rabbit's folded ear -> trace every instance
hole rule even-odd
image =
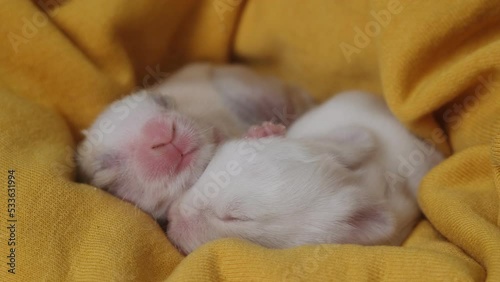
[[[222,67],[214,68],[212,75],[212,80],[217,91],[222,97],[228,108],[245,123],[250,124],[259,124],[265,121],[272,121],[287,124],[291,122],[298,116],[291,97],[296,97],[297,90],[285,85],[276,78],[263,76],[259,75],[247,68],[240,66],[226,66]]]
[[[328,137],[332,139],[339,147],[339,155],[340,159],[346,167],[352,168],[357,167],[363,162],[369,160],[375,152],[377,148],[377,141],[372,133],[368,129],[361,127],[342,127],[331,132]]]
[[[346,127],[338,128],[330,132],[327,136],[314,139],[314,147],[321,151],[321,154],[326,154],[330,155],[332,159],[349,169],[355,169],[361,166],[365,162],[369,160],[377,151],[377,140],[370,130],[362,127],[354,127]]]

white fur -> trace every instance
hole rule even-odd
[[[169,224],[167,233],[170,239],[184,252],[189,253],[204,243],[218,238],[233,237],[243,238],[267,247],[284,248],[306,244],[327,243],[386,244],[400,244],[407,236],[420,214],[416,199],[416,195],[421,178],[442,159],[442,155],[408,132],[392,115],[380,99],[365,93],[351,92],[338,95],[299,119],[290,129],[286,137],[270,137],[254,140],[240,140],[230,141],[220,146],[207,168],[195,184],[178,200],[173,203],[168,213]],[[409,175],[399,172],[401,158],[411,160],[419,151],[426,156]],[[398,176],[395,181],[391,172]]]
[[[166,81],[152,88],[139,91],[113,103],[99,116],[87,131],[85,140],[78,146],[77,159],[79,173],[83,181],[106,190],[120,198],[131,202],[160,220],[164,219],[170,203],[194,183],[201,174],[211,158],[221,138],[241,136],[249,126],[258,121],[268,120],[275,110],[281,111],[286,107],[294,108],[293,98],[300,104],[300,98],[307,97],[301,92],[293,91],[286,85],[275,79],[258,75],[250,70],[240,66],[215,66],[208,64],[192,64],[180,70]],[[153,179],[142,172],[143,168],[137,160],[139,154],[132,145],[144,138],[141,132],[146,122],[156,118],[174,119],[178,129],[182,129],[199,147],[195,160],[187,169],[178,174]],[[252,120],[246,119],[249,113]]]

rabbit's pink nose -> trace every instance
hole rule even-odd
[[[173,175],[178,173],[188,166],[193,160],[193,153],[197,150],[196,145],[192,137],[185,133],[187,126],[180,121],[174,120],[167,117],[162,117],[150,120],[145,124],[143,128],[141,141],[138,147],[138,152],[139,164],[149,176]]]
[[[171,143],[174,137],[176,129],[176,126],[174,121],[170,119],[162,118],[164,119],[155,119],[148,121],[145,125],[143,129],[143,136],[150,142],[148,142],[151,149],[156,149],[161,148],[170,143]]]

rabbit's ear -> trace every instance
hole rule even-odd
[[[287,125],[298,116],[291,99],[291,95],[296,95],[294,89],[285,85],[277,79],[270,77],[262,76],[247,68],[240,66],[226,66],[214,68],[212,78],[216,91],[221,95],[228,108],[246,124],[259,124],[265,121],[272,121]]]
[[[358,169],[362,164],[370,159],[374,155],[377,150],[377,141],[371,131],[362,127],[342,127],[331,131],[327,136],[313,139],[311,141],[316,149],[321,151],[321,155],[328,155],[343,166],[349,169]]]

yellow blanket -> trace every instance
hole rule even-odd
[[[362,0],[270,1],[210,0],[204,1],[132,0],[0,0],[0,176],[0,281],[7,281],[146,281],[175,280],[310,281],[343,280],[460,281],[481,280],[500,281],[500,79],[500,6],[497,0],[435,1]],[[271,73],[308,88],[320,102],[339,89],[358,88],[383,94],[391,109],[403,123],[417,134],[432,141],[451,156],[423,179],[419,199],[425,215],[403,247],[340,245],[305,246],[287,250],[270,250],[241,240],[225,239],[209,243],[184,259],[172,246],[154,221],[133,206],[90,186],[74,182],[73,148],[81,138],[79,131],[88,126],[107,104],[137,87],[146,86],[165,77],[182,64],[202,60],[216,62],[240,61],[264,73]]]

